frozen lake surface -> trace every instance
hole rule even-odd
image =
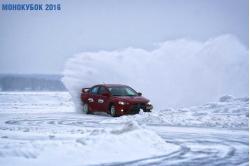
[[[125,116],[117,118],[113,118],[105,114],[99,115],[88,115],[75,113],[69,94],[65,92],[0,92],[0,166],[56,165],[65,166],[98,165],[164,165],[198,165],[196,166],[205,165],[248,165],[248,98],[235,98],[228,96],[224,96],[220,101],[190,108],[178,109],[168,109],[161,111],[156,110],[152,113],[143,113],[133,116]]]

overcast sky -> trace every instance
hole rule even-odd
[[[73,1],[56,1],[61,4],[62,10],[50,12],[46,11],[0,11],[0,73],[61,73],[65,61],[71,56],[77,53],[85,51],[92,51],[122,49],[128,47],[137,47],[147,49],[155,48],[155,44],[168,40],[183,38],[204,41],[210,38],[218,36],[222,34],[234,34],[248,48],[248,0],[143,0],[125,0],[121,1],[113,0],[102,0],[98,1],[92,0],[87,1],[83,0],[75,0]],[[22,2],[37,3],[40,1],[33,1],[10,1],[13,2]],[[7,0],[2,0],[0,3],[11,3]],[[49,1],[54,3],[55,1]]]

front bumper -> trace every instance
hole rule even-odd
[[[125,105],[118,105],[116,106],[116,110],[117,114],[121,116],[121,115],[130,114],[137,114],[141,111],[139,110],[143,110],[145,112],[150,112],[153,108],[154,107],[150,104],[136,103],[137,104]]]

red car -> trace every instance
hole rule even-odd
[[[96,85],[90,88],[83,88],[82,91],[81,96],[81,100],[83,104],[83,112],[87,113],[98,112],[105,112],[109,114],[114,117],[123,115],[128,114],[137,114],[141,109],[145,112],[150,112],[153,108],[148,99],[144,98],[141,93],[137,92],[129,86],[117,84],[99,84],[101,85]]]

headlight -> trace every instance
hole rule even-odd
[[[119,101],[118,104],[123,105],[127,104],[126,103],[122,101]]]
[[[152,105],[151,102],[148,102],[147,105]]]

